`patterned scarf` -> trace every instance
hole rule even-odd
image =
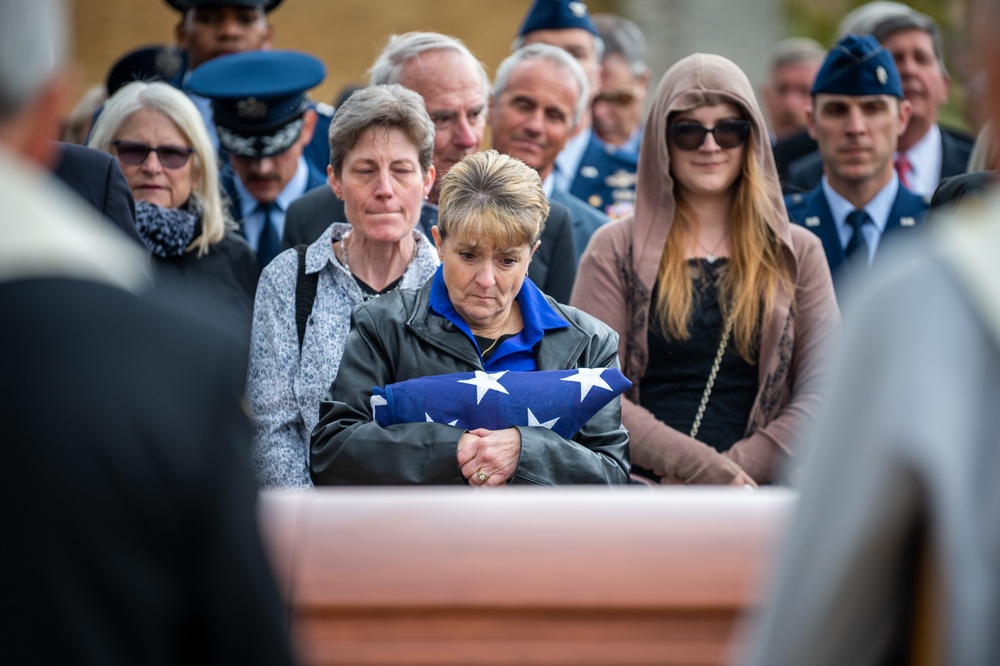
[[[143,201],[136,202],[136,228],[140,236],[153,255],[165,258],[182,256],[193,240],[201,234],[201,208],[194,200],[189,198],[188,202],[180,208],[169,208]]]

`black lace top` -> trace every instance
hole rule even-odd
[[[667,340],[662,333],[656,312],[657,292],[655,286],[651,302],[648,338],[649,358],[646,372],[640,383],[640,404],[669,426],[685,434],[690,433],[719,345],[723,328],[723,319],[718,298],[718,284],[727,264],[726,258],[711,263],[703,259],[691,259],[690,263],[695,287],[695,295],[689,328],[691,335],[688,341]],[[758,369],[743,359],[736,350],[734,336],[731,335],[705,412],[696,438],[712,446],[721,452],[726,450],[743,437],[758,389]]]

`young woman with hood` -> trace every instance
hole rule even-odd
[[[840,320],[830,274],[819,239],[807,230],[789,223],[762,115],[747,77],[733,62],[716,55],[696,54],[679,61],[662,78],[647,118],[641,147],[635,213],[597,230],[582,258],[570,303],[608,323],[620,336],[619,353],[624,372],[635,385],[622,401],[622,421],[630,432],[633,469],[666,483],[756,485],[776,480],[799,434],[820,405],[828,368],[824,351]]]

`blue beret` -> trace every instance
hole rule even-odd
[[[831,49],[817,74],[811,91],[813,95],[823,93],[855,96],[890,95],[902,99],[903,93],[900,76],[892,55],[871,36],[847,35]]]
[[[297,140],[303,125],[302,117],[308,106],[306,92],[325,78],[325,68],[322,62],[313,56],[301,52],[261,50],[238,53],[214,58],[194,70],[186,85],[188,89],[213,100],[213,115],[222,147],[233,154],[252,158],[272,156],[283,152]]]
[[[144,47],[131,51],[122,56],[110,69],[106,79],[106,88],[109,96],[128,83],[135,81],[161,81],[180,89],[187,66],[187,54],[173,45],[157,45]]]
[[[190,9],[194,9],[210,7],[249,7],[254,8],[258,7],[263,8],[265,12],[269,12],[282,2],[282,0],[166,0],[171,6],[179,11],[184,12]]]
[[[531,32],[539,30],[552,30],[576,28],[580,28],[588,31],[596,36],[598,32],[590,17],[587,7],[584,3],[576,0],[535,0],[517,35],[523,36]]]

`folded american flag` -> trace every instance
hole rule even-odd
[[[580,368],[575,370],[474,372],[423,377],[374,388],[371,403],[375,420],[383,426],[405,423],[428,422],[444,423],[467,429],[485,428],[495,430],[516,426],[538,426],[548,428],[565,438],[570,438],[602,408],[633,385],[619,370],[611,368]]]

